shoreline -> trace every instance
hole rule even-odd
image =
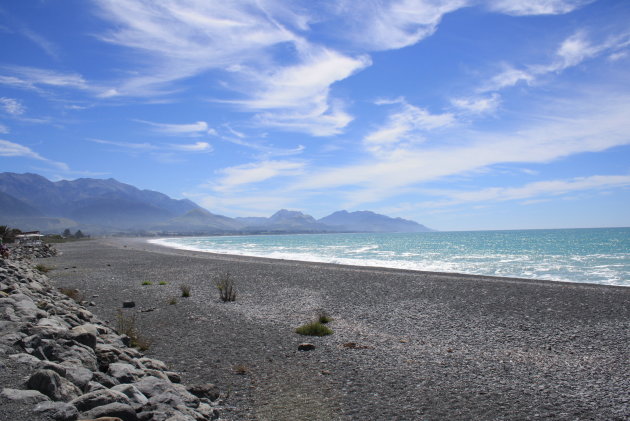
[[[83,290],[97,305],[89,309],[103,319],[113,320],[122,300],[133,299],[138,304],[134,312],[143,331],[154,342],[146,354],[167,362],[187,383],[209,378],[223,391],[232,391],[227,403],[233,409],[221,413],[224,420],[531,419],[550,417],[557,419],[622,419],[630,417],[628,362],[630,358],[630,289],[619,286],[411,271],[193,252],[149,244],[143,239],[110,238],[58,245],[64,255],[41,261],[58,267],[49,274],[55,285]],[[314,318],[322,309],[331,315],[334,334],[323,338],[298,336],[293,329]],[[214,276],[228,270],[237,282],[237,299],[235,303],[221,303],[213,283]],[[301,342],[312,342],[317,348],[309,353],[296,350]],[[191,298],[180,298],[179,286],[191,285]],[[241,375],[234,371],[237,365],[245,370]],[[167,302],[177,296],[176,306]],[[142,286],[143,281],[151,281],[154,285]]]
[[[629,288],[630,285],[620,285],[602,284],[590,282],[582,282],[518,277],[474,274],[455,272],[429,271],[417,269],[409,269],[384,266],[356,265],[345,263],[335,263],[329,262],[289,259],[224,253],[220,253],[175,246],[152,242],[152,240],[161,240],[150,237],[120,237],[120,241],[127,241],[131,243],[140,243],[135,245],[135,249],[149,250],[146,248],[141,248],[143,244],[150,247],[153,251],[163,249],[191,253],[197,257],[207,255],[212,258],[220,258],[224,257],[228,259],[241,260],[284,262],[299,264],[327,265],[338,268],[351,270],[358,269],[363,269],[369,271],[388,271],[448,277],[467,278],[493,280],[504,282],[524,282],[547,283],[569,285],[599,286],[617,288]]]

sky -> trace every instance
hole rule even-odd
[[[269,216],[281,208],[303,211],[319,219],[337,210],[367,210],[413,220],[439,230],[519,229],[630,226],[630,0],[339,0],[333,1],[289,0],[10,0],[0,3],[0,171],[33,172],[51,179],[108,178],[195,202],[214,213],[230,216]]]

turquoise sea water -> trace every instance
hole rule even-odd
[[[630,228],[603,228],[596,229],[521,230],[501,231],[406,233],[270,235],[167,238],[149,241],[171,247],[206,252],[365,266],[374,266],[429,271],[475,274],[630,286]]]

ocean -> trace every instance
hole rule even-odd
[[[151,242],[175,248],[206,252],[294,260],[429,271],[472,274],[626,286],[630,286],[630,228],[601,228],[597,229],[569,229],[410,233],[300,234],[161,238]]]

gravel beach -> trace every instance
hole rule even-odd
[[[563,419],[630,420],[630,288],[358,267],[221,255],[170,249],[148,243],[142,239],[100,239],[56,245],[62,255],[44,260],[55,269],[47,274],[57,287],[75,288],[96,305],[88,308],[100,318],[114,322],[123,301],[134,301],[137,306],[123,311],[136,317],[141,333],[151,341],[147,356],[165,361],[171,369],[181,373],[183,383],[214,382],[226,397],[221,420],[496,420]],[[293,329],[316,318],[322,310],[332,317],[333,336],[307,337],[296,334]],[[220,302],[214,279],[228,271],[235,281],[238,295],[235,303]],[[302,341],[316,345],[313,351],[297,351]],[[181,297],[181,285],[190,285],[191,297]]]

